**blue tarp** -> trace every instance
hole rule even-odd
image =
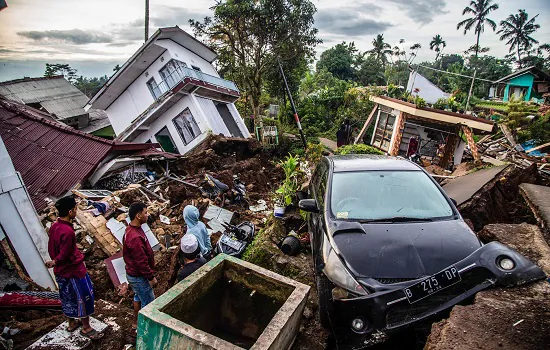
[[[529,140],[520,145],[524,148],[524,149],[527,154],[531,156],[546,156],[547,154],[548,153],[543,153],[537,150],[532,152],[529,152],[529,150],[534,148],[539,145],[537,145],[535,140]]]

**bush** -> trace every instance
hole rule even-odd
[[[426,107],[426,101],[422,98],[418,96],[416,96],[414,102],[417,108],[422,108]]]
[[[363,144],[351,144],[353,145],[348,145],[340,147],[335,151],[335,154],[343,155],[352,154],[375,154],[382,155],[385,153],[380,150],[372,146],[367,145]]]

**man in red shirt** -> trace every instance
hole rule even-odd
[[[76,245],[76,238],[72,222],[76,216],[77,210],[77,205],[75,200],[71,195],[58,200],[55,205],[59,215],[58,220],[52,224],[49,233],[48,249],[51,260],[45,263],[48,268],[54,268],[54,273],[58,286],[63,313],[69,318],[68,332],[73,332],[82,325],[81,334],[93,340],[102,338],[103,334],[96,331],[90,325],[89,317],[94,311],[94,291],[92,283],[84,264],[84,256],[78,249]]]
[[[139,310],[144,307],[155,299],[153,287],[158,283],[154,275],[155,264],[153,251],[141,226],[148,221],[147,206],[143,203],[137,202],[130,205],[128,213],[130,219],[130,223],[126,228],[125,234],[123,240],[123,257],[126,267],[126,273],[128,282],[134,292],[134,319],[132,325],[133,329],[137,329],[137,322]]]

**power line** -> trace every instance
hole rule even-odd
[[[434,68],[421,65],[416,65],[419,67],[425,68],[431,70],[447,74],[449,74],[464,77],[468,78],[473,79],[473,77],[457,73],[445,71]],[[476,77],[476,80],[480,80],[492,83],[496,83],[496,82],[489,80],[484,79]]]

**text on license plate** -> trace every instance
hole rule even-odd
[[[455,266],[452,266],[421,281],[409,287],[404,289],[405,294],[408,300],[411,304],[416,302],[433,294],[452,285],[461,281],[460,275]]]

